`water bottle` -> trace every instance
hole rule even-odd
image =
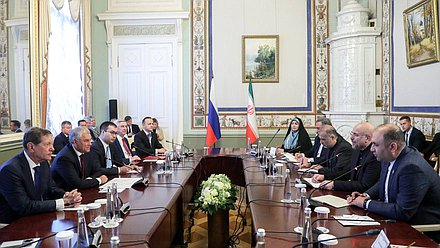
[[[112,238],[111,236],[110,243],[110,247],[113,248],[119,248],[120,240],[118,236],[113,236]]]
[[[81,248],[87,248],[90,246],[87,229],[87,225],[84,214],[84,210],[83,208],[79,208],[77,211],[78,217],[78,223],[77,227],[78,233],[78,243],[77,241],[78,246],[76,247]]]
[[[251,152],[252,149],[251,140],[249,137],[247,140],[247,148],[248,152]]]
[[[284,199],[280,201],[282,202],[285,203],[292,203],[294,202],[291,197],[292,197],[291,186],[290,169],[287,168],[286,171],[285,179],[284,184]]]
[[[165,156],[165,159],[164,174],[170,174],[172,173],[171,169],[172,163],[172,152],[168,151],[165,154],[166,158]]]
[[[261,158],[262,154],[261,153],[262,146],[261,148],[261,140],[258,141],[257,150],[257,158]]]
[[[304,221],[305,215],[304,217],[304,212],[307,206],[306,190],[305,188],[301,188],[301,196],[299,204],[297,227],[295,229],[296,232],[301,233],[302,233],[304,225]]]
[[[267,154],[268,155],[266,151],[266,148],[264,147],[260,162],[261,166],[260,164],[260,167],[265,169],[266,167],[267,169],[268,162],[268,158]]]
[[[301,238],[301,243],[312,242],[313,242],[312,230],[311,221],[311,209],[307,207],[304,211],[305,219],[303,230]],[[311,244],[305,244],[301,246],[304,248],[313,248],[313,243],[309,243]]]
[[[115,222],[120,222],[122,221],[120,209],[120,204],[117,187],[117,183],[112,183],[112,193],[113,203],[114,215],[113,217]]]
[[[255,247],[256,248],[265,248],[265,229],[261,228],[259,228],[258,227],[256,236],[257,242],[257,243]]]

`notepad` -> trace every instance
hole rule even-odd
[[[314,188],[319,188],[320,184],[321,184],[320,182],[316,183],[312,181],[312,178],[302,178],[302,181],[303,179],[306,183]]]
[[[333,216],[338,222],[344,226],[370,226],[379,225],[381,224],[368,216],[364,216],[352,214],[352,215]],[[339,219],[344,219],[342,220]]]
[[[325,195],[323,196],[313,197],[312,200],[322,203],[327,204],[336,208],[339,208],[348,206],[350,204],[348,204],[346,199],[338,197],[331,195]]]
[[[113,183],[115,183],[117,184],[118,192],[119,193],[128,188],[129,188],[135,184],[141,178],[115,178],[109,181],[105,184],[99,187],[100,189],[99,193],[105,193],[107,187],[111,187]]]

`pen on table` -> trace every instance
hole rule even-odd
[[[415,244],[417,242],[413,241],[412,243],[407,246],[407,248],[408,248]]]

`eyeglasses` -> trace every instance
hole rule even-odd
[[[109,131],[107,130],[105,131],[113,135],[116,135],[118,133],[115,131]]]

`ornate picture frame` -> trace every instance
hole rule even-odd
[[[274,83],[279,82],[279,35],[242,35],[242,79],[243,83],[248,83],[251,76],[253,82],[269,82]]]
[[[403,13],[406,49],[407,65],[410,68],[440,61],[439,55],[438,22],[438,17],[437,0],[423,0],[407,9]]]

